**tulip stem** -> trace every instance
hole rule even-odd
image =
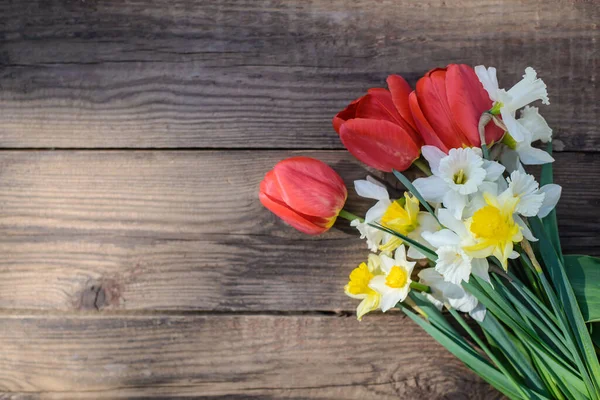
[[[432,174],[431,170],[429,166],[422,158],[417,158],[413,163],[413,164],[428,176],[431,176]]]
[[[339,212],[338,216],[345,219],[349,221],[352,221],[357,219],[363,222],[363,219],[359,217],[354,214],[343,209]]]
[[[415,282],[414,281],[410,283],[411,290],[412,289],[422,292],[431,293],[431,288],[428,286],[421,283]]]

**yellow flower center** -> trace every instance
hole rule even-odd
[[[370,282],[374,275],[369,271],[367,264],[363,262],[356,268],[352,271],[349,277],[350,280],[347,286],[348,292],[354,295],[367,294],[371,294],[375,292],[368,286]]]
[[[467,180],[467,177],[466,177],[463,169],[460,169],[455,175],[454,173],[453,179],[454,183],[460,185],[460,184],[464,184]]]
[[[493,206],[487,205],[474,213],[471,226],[470,228],[472,233],[481,238],[500,240],[507,238],[508,235],[512,236],[511,231],[512,226],[511,221],[507,221],[507,218],[503,218],[500,210]]]
[[[395,289],[401,288],[405,286],[408,278],[406,270],[401,267],[397,266],[393,266],[390,271],[386,278],[386,285],[392,288],[397,288]]]
[[[381,220],[382,225],[404,235],[406,235],[416,229],[419,225],[418,221],[419,207],[419,200],[405,192],[405,201],[403,206],[399,201],[395,201],[388,207]]]

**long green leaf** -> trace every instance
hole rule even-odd
[[[420,293],[410,292],[409,296],[426,316],[426,320],[449,337],[454,340],[455,343],[463,348],[463,350],[469,353],[474,357],[479,359],[483,362],[489,362],[485,358],[470,345],[454,327],[450,324],[439,310]],[[399,303],[395,307],[402,310],[407,306],[403,303]]]
[[[564,255],[565,269],[585,321],[588,322],[600,321],[600,258],[581,255]]]
[[[497,345],[502,351],[507,359],[510,361],[513,366],[525,380],[528,386],[549,397],[549,393],[546,391],[545,386],[534,367],[521,349],[518,349],[510,339],[510,334],[497,320],[491,313],[487,313],[483,321],[478,324],[495,340]]]
[[[565,360],[559,355],[532,330],[527,325],[517,313],[513,310],[506,310],[497,304],[484,292],[479,283],[474,283],[478,278],[474,276],[476,279],[471,279],[469,283],[463,281],[463,286],[472,294],[477,298],[480,303],[481,303],[501,321],[511,329],[521,338],[527,338],[533,344],[543,351],[550,355],[558,363],[562,363],[564,368],[571,368]],[[485,284],[491,287],[488,283]],[[498,296],[498,293],[493,296]]]
[[[538,370],[544,371],[545,374],[552,376],[552,381],[556,383],[564,394],[568,396],[568,400],[585,400],[590,399],[584,394],[587,393],[587,388],[583,381],[575,376],[569,371],[564,369],[561,365],[557,363],[550,357],[542,351],[535,347],[530,342],[524,341],[524,345],[527,346],[530,351],[532,357],[538,365]]]
[[[430,335],[447,349],[451,353],[458,358],[481,377],[504,394],[513,399],[519,399],[520,395],[513,387],[509,380],[499,371],[488,362],[474,356],[462,346],[456,343],[455,338],[449,336],[431,324],[419,317],[406,307],[402,307],[402,311]]]
[[[534,234],[539,240],[539,245],[540,253],[554,285],[557,291],[558,296],[565,309],[567,318],[570,324],[575,341],[578,346],[587,371],[581,371],[592,398],[596,399],[600,398],[600,365],[592,342],[574,293],[567,276],[565,269],[548,236],[540,219],[531,217],[530,222]]]
[[[531,355],[530,357],[541,377],[545,383],[547,389],[552,395],[552,397],[558,400],[566,400],[564,393],[559,387],[559,383],[555,378],[550,371],[547,370],[547,366],[535,355]],[[528,354],[527,350],[525,350]]]
[[[530,305],[533,310],[542,318],[549,324],[553,324],[558,327],[558,320],[556,317],[536,295],[524,284],[508,271],[508,275],[511,279],[509,281],[510,283],[521,295]],[[523,257],[520,258],[523,260]]]
[[[563,337],[554,324],[550,323],[546,323],[533,313],[529,307],[528,307],[504,286],[503,282],[496,276],[494,276],[496,283],[495,289],[506,298],[510,302],[525,321],[529,321],[538,334],[544,337],[545,341],[558,350],[568,359],[571,359],[571,353],[565,346]]]

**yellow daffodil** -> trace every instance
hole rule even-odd
[[[435,231],[439,229],[439,225],[433,216],[427,212],[421,211],[418,199],[406,192],[404,198],[395,201],[391,200],[386,188],[369,176],[366,180],[355,181],[355,190],[361,197],[379,200],[376,204],[367,211],[364,222],[358,220],[352,221],[351,225],[356,227],[361,232],[361,238],[366,238],[370,250],[374,252],[381,251],[386,254],[390,254],[404,242],[399,238],[369,225],[371,223],[379,223],[428,247],[427,241],[421,236],[424,231]],[[408,257],[415,259],[421,259],[426,257],[415,248],[411,246],[408,251]]]
[[[362,263],[350,273],[348,284],[345,287],[345,294],[352,298],[362,300],[357,309],[357,319],[360,321],[364,315],[377,309],[380,304],[381,295],[368,286],[374,277],[383,274],[380,268],[381,262],[380,257],[374,254],[370,254],[367,263]]]
[[[513,197],[509,191],[506,191],[497,197],[488,193],[484,193],[484,198],[486,205],[479,209],[466,222],[468,228],[473,235],[476,244],[463,248],[470,257],[481,258],[494,255],[501,263],[504,269],[507,270],[507,261],[513,252],[513,244],[523,240],[521,229],[512,216],[520,199]]]

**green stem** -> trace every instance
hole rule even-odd
[[[431,176],[432,174],[431,170],[428,164],[428,163],[425,162],[423,158],[420,157],[413,162],[413,164],[428,176]]]
[[[410,283],[411,290],[412,289],[422,292],[431,293],[431,288],[428,286],[421,283],[415,282],[414,281]]]
[[[496,366],[506,377],[514,386],[519,393],[523,396],[523,399],[527,399],[530,398],[525,391],[521,385],[516,380],[513,375],[499,359],[495,355],[486,345],[463,319],[454,309],[448,305],[445,306],[451,314],[455,319],[471,337],[489,358],[493,361]]]
[[[363,219],[359,217],[354,214],[343,209],[339,212],[338,216],[345,219],[349,221],[352,221],[357,219],[361,221],[361,222],[365,221]]]

